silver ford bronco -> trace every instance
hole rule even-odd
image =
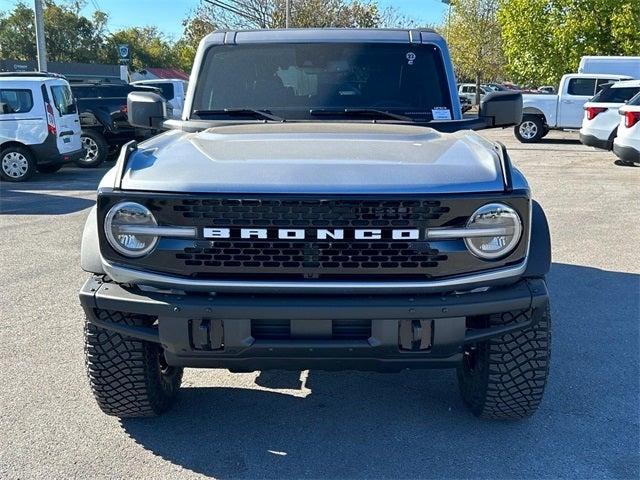
[[[151,416],[169,409],[178,392],[184,367],[226,368],[235,373],[272,369],[302,369],[398,371],[409,368],[456,368],[462,399],[475,415],[491,418],[520,418],[532,414],[541,402],[548,372],[550,341],[549,303],[545,278],[550,266],[550,238],[545,214],[532,197],[524,175],[511,164],[505,146],[485,140],[472,130],[519,124],[523,104],[519,92],[487,94],[476,117],[462,117],[453,69],[444,39],[430,30],[292,29],[286,30],[214,32],[203,39],[198,49],[181,120],[167,120],[164,99],[153,92],[132,92],[128,99],[129,122],[137,127],[167,130],[145,142],[125,144],[115,165],[102,180],[82,238],[82,268],[92,274],[79,294],[86,316],[86,364],[93,393],[103,412],[120,417]]]

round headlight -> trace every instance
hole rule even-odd
[[[145,227],[154,227],[158,225],[152,213],[145,206],[132,202],[122,202],[115,205],[110,209],[105,218],[104,228],[107,240],[112,247],[119,253],[128,257],[140,257],[149,253],[155,246],[158,240],[157,236],[144,233]]]
[[[519,216],[514,209],[504,204],[494,203],[482,206],[470,218],[466,225],[468,233],[465,237],[465,243],[470,252],[481,259],[491,260],[506,256],[517,246],[522,234],[522,224]]]

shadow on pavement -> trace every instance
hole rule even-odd
[[[221,478],[532,478],[594,478],[638,478],[640,471],[637,446],[640,439],[638,417],[638,335],[640,275],[555,263],[549,276],[554,326],[551,375],[545,399],[536,416],[519,422],[494,422],[478,420],[466,411],[459,399],[454,371],[407,371],[397,374],[310,371],[303,390],[298,373],[262,372],[256,382],[272,391],[241,388],[184,388],[174,410],[157,419],[122,419],[121,426],[138,444],[167,460],[192,471]],[[300,389],[297,395],[272,390],[277,388]]]
[[[30,181],[17,183],[0,182],[0,214],[37,215],[54,215],[71,213],[91,207],[95,202],[95,192],[101,179],[112,164],[108,164],[105,168],[87,169],[71,167],[66,167],[53,174],[36,174]],[[67,194],[64,192],[78,192],[82,195],[86,191],[92,199],[80,196]]]
[[[3,189],[0,193],[0,215],[56,215],[72,213],[91,207],[95,204],[95,200],[91,200],[83,198],[28,191],[20,191]]]

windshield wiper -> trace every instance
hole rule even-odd
[[[346,108],[344,109],[309,109],[309,114],[316,116],[347,116],[351,115],[360,116],[360,115],[369,116],[376,118],[386,118],[404,121],[415,121],[411,117],[382,110],[375,109],[355,108]]]
[[[233,117],[238,116],[249,116],[254,118],[282,122],[284,118],[271,114],[268,110],[248,109],[218,109],[214,110],[195,110],[192,114],[199,117],[206,116],[224,115]]]

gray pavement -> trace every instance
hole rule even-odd
[[[459,399],[454,371],[416,371],[397,374],[305,372],[299,373],[274,372],[239,374],[213,370],[187,370],[181,396],[173,411],[158,419],[118,421],[99,412],[86,382],[83,360],[82,315],[76,293],[86,277],[79,267],[79,245],[85,217],[95,198],[94,189],[104,170],[64,169],[53,175],[39,175],[27,184],[0,184],[0,478],[192,478],[204,476],[231,478],[640,478],[640,343],[640,257],[638,253],[640,206],[640,169],[615,165],[613,154],[589,149],[576,142],[576,133],[552,133],[547,141],[532,145],[518,144],[510,129],[485,132],[485,136],[506,142],[515,164],[525,172],[551,223],[554,263],[549,279],[553,320],[552,366],[546,398],[536,416],[521,422],[500,423],[478,420],[466,411]]]

